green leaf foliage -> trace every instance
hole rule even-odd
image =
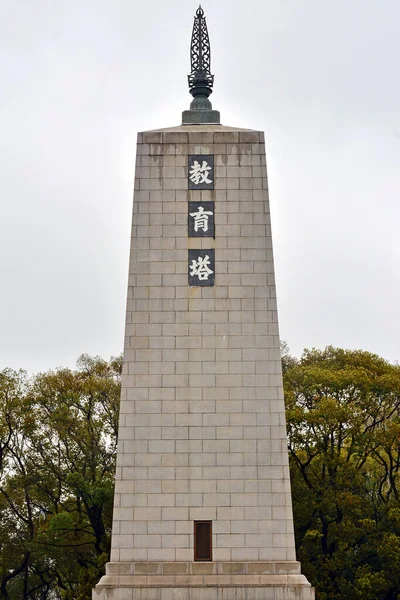
[[[28,379],[25,373],[6,370],[0,373],[0,598],[16,600],[22,598],[80,600],[91,598],[91,590],[100,578],[109,554],[112,516],[118,411],[122,365],[121,358],[107,362],[99,358],[84,355],[79,358],[77,370],[61,369],[41,374]]]
[[[327,347],[324,351],[307,349],[299,361],[292,361],[284,376],[284,380],[297,550],[303,571],[316,587],[318,599],[326,600],[381,599],[394,600],[400,597],[399,549],[400,539],[399,517],[400,419],[400,368],[371,353]]]

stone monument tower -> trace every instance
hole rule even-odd
[[[105,574],[93,592],[93,600],[313,600],[314,593],[296,561],[287,448],[264,139],[263,132],[222,126],[208,98],[214,86],[210,68],[210,47],[204,11],[197,9],[192,36],[189,87],[193,100],[181,126],[138,134],[125,343],[111,557]]]

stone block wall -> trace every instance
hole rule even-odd
[[[215,126],[182,127],[139,134],[136,167],[126,329],[111,561],[193,561],[193,521],[210,519],[213,523],[213,559],[217,561],[293,561],[295,556],[273,260],[264,141],[263,133]],[[215,249],[215,286],[189,287],[188,283],[188,249]],[[188,238],[188,202],[202,200],[215,202],[215,238]],[[188,155],[214,155],[214,190],[188,190]]]

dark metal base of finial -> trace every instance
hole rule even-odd
[[[211,124],[220,124],[220,112],[215,110],[187,110],[182,113],[182,125]]]

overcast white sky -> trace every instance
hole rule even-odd
[[[122,351],[136,137],[137,131],[180,124],[181,112],[189,106],[186,76],[189,71],[189,46],[196,1],[180,0],[139,2],[134,0],[0,0],[0,283],[0,367],[25,368],[32,372],[59,366],[73,366],[80,353],[87,352],[108,358]],[[212,47],[212,71],[216,75],[212,106],[221,111],[223,124],[265,130],[266,136],[281,336],[298,356],[304,347],[332,345],[371,350],[392,361],[400,359],[400,245],[399,241],[400,201],[400,1],[391,0],[204,0]]]

